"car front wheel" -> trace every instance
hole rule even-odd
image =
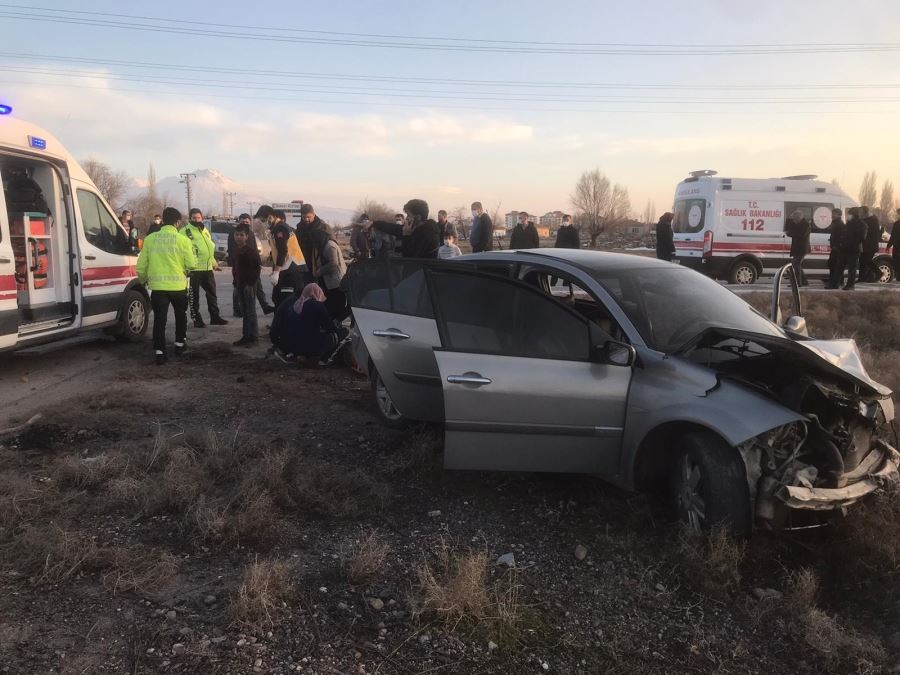
[[[729,272],[728,282],[732,284],[749,285],[755,283],[758,277],[758,271],[754,263],[747,260],[737,262]]]
[[[113,333],[118,340],[125,342],[138,342],[142,340],[146,332],[149,321],[149,302],[143,294],[135,290],[128,290],[125,295],[118,323],[113,329]]]
[[[682,437],[677,446],[670,472],[670,495],[674,511],[680,521],[692,530],[698,532],[706,532],[718,527],[723,527],[733,536],[744,539],[750,536],[752,525],[752,515],[746,469],[738,453],[719,437],[711,432],[692,432]]]
[[[409,427],[414,422],[406,417],[398,410],[394,404],[390,394],[377,370],[373,366],[371,377],[371,385],[376,412],[381,420],[386,426],[397,429],[401,429]]]

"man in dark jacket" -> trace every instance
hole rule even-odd
[[[892,255],[892,263],[894,271],[894,281],[900,281],[900,250],[897,249],[900,248],[900,209],[897,209],[898,220],[893,225],[889,239],[887,243],[887,249],[891,251]]]
[[[528,216],[527,212],[520,212],[518,215],[518,221],[513,230],[510,238],[509,247],[512,250],[518,250],[540,248],[540,242],[539,235],[534,224],[528,222]]]
[[[810,239],[811,227],[800,210],[795,210],[785,224],[784,231],[791,239],[790,253],[795,277],[799,285],[804,286],[808,285],[802,266],[803,260],[810,251]]]
[[[309,235],[315,230],[319,230],[324,232],[330,236],[329,226],[316,215],[314,208],[311,204],[305,203],[301,208],[301,219],[297,227],[296,236],[302,253],[308,267],[309,266],[313,253],[312,239]],[[297,289],[297,292],[302,291],[302,286]],[[306,282],[307,283],[313,279],[309,278]],[[305,286],[305,282],[301,285]]]
[[[866,282],[876,282],[880,280],[880,273],[873,262],[881,241],[882,231],[878,217],[870,212],[869,208],[865,206],[860,206],[860,218],[866,225],[866,235],[859,264],[861,281]]]
[[[666,212],[660,218],[656,226],[656,257],[661,260],[672,261],[675,256],[676,251],[674,243],[674,234],[672,224],[674,214],[670,212]]]
[[[473,202],[471,207],[472,211],[473,220],[469,236],[470,243],[473,253],[493,250],[493,224],[489,215],[485,213],[481,202]]]
[[[370,221],[367,213],[362,213],[357,222],[351,227],[350,244],[352,257],[356,260],[367,260],[370,256],[370,251],[371,247],[368,235],[368,230]]]
[[[420,199],[413,199],[404,204],[404,211],[406,215],[405,223],[401,225],[384,221],[375,221],[372,226],[377,230],[401,239],[402,243],[401,251],[404,258],[427,258],[436,259],[438,250],[441,244],[440,226],[433,220],[428,218],[429,210],[428,203]]]
[[[230,255],[233,262],[233,272],[236,286],[241,300],[242,328],[242,337],[233,345],[248,347],[256,344],[258,337],[258,327],[256,310],[257,294],[260,279],[261,265],[260,255],[256,246],[255,240],[251,243],[250,238],[252,234],[249,222],[239,224],[234,232],[235,246]]]
[[[835,207],[832,211],[832,219],[831,223],[827,229],[829,236],[830,251],[828,260],[829,278],[824,288],[833,289],[840,288],[843,283],[843,277],[844,263],[842,245],[843,239],[846,233],[846,226],[842,218],[842,210]]]
[[[557,236],[554,247],[557,248],[570,248],[579,249],[581,245],[579,232],[572,223],[572,217],[568,214],[563,217],[563,223],[557,231]]]
[[[859,218],[859,209],[855,207],[848,210],[848,220],[846,224],[845,234],[842,241],[841,248],[845,268],[848,272],[847,282],[842,290],[854,290],[857,279],[857,271],[861,250],[867,234],[867,225]]]

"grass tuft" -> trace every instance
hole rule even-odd
[[[293,587],[290,581],[290,568],[287,562],[277,559],[261,560],[257,559],[246,568],[243,582],[233,605],[233,613],[236,621],[248,628],[257,630],[270,627],[274,624],[274,617],[278,610],[292,595]]]

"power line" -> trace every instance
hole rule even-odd
[[[0,57],[11,59],[44,61],[165,70],[174,71],[251,75],[259,77],[283,77],[303,79],[329,79],[353,81],[474,86],[485,86],[533,88],[651,90],[686,90],[743,91],[780,90],[900,89],[900,83],[839,83],[821,84],[799,83],[767,84],[737,83],[651,83],[595,82],[483,80],[375,75],[357,75],[342,73],[318,73],[291,71],[278,71],[209,66],[192,66],[180,64],[143,62],[108,59],[96,59],[40,54],[33,55],[0,51]]]
[[[482,53],[638,56],[696,56],[861,53],[900,51],[900,43],[798,43],[719,45],[686,45],[627,43],[568,44],[527,42],[463,40],[436,44],[432,37],[414,36],[392,36],[388,42],[380,38],[357,37],[353,34],[332,32],[327,34],[343,37],[317,37],[306,31],[300,35],[273,35],[272,33],[289,31],[295,33],[301,30],[270,27],[259,27],[250,30],[266,30],[265,34],[251,32],[240,26],[164,18],[142,19],[135,15],[100,13],[89,15],[123,18],[127,21],[83,17],[85,13],[73,14],[70,10],[41,9],[16,5],[1,5],[18,11],[6,10],[0,13],[0,17],[8,19],[113,28],[126,30],[206,37],[287,43],[412,50]],[[179,28],[176,24],[190,24],[191,28]]]

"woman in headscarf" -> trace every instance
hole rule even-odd
[[[318,284],[310,283],[305,286],[297,299],[291,304],[284,302],[277,312],[270,334],[274,347],[288,358],[302,356],[308,359],[324,360],[331,354],[348,331],[344,328],[338,328],[327,309],[325,293]]]

